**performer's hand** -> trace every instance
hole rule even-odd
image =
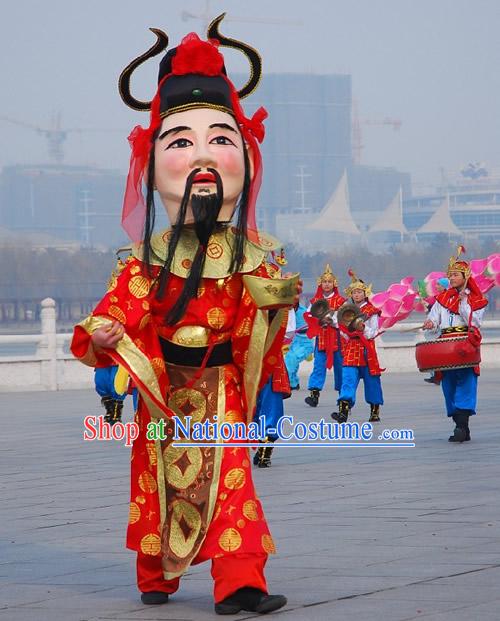
[[[296,294],[294,298],[294,306],[298,305],[300,301],[300,296],[302,293],[303,285],[303,281],[301,280],[300,279],[297,283],[297,290]]]
[[[467,299],[468,294],[466,293],[465,289],[462,289],[459,293],[459,298],[461,301],[465,299]]]
[[[333,326],[333,319],[330,313],[319,319],[319,322],[320,326],[325,327]]]
[[[422,327],[425,330],[430,330],[434,329],[434,324],[431,320],[427,319],[424,323]]]
[[[116,349],[118,342],[122,339],[125,332],[123,325],[117,321],[113,321],[113,322],[96,330],[92,335],[91,339],[94,348],[101,349]]]

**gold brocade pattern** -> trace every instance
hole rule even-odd
[[[173,421],[168,421],[166,427],[168,439],[161,442],[163,453],[162,461],[164,478],[168,487],[168,494],[165,500],[166,516],[162,530],[162,565],[165,578],[170,580],[183,574],[196,556],[204,540],[215,510],[222,457],[223,448],[174,447],[172,440]],[[171,385],[170,395],[168,405],[185,423],[185,416],[192,416],[191,425],[195,422],[224,422],[225,396],[224,369],[216,367],[206,368],[202,378],[195,378],[196,368],[167,364],[166,369]],[[185,388],[186,384],[194,380],[192,388]]]
[[[207,313],[207,320],[209,325],[212,329],[219,330],[224,327],[226,317],[226,313],[223,308],[217,307],[212,307]]]
[[[141,513],[140,508],[135,502],[131,502],[130,504],[129,511],[129,524],[133,524],[137,522],[140,518]]]
[[[243,506],[243,514],[248,520],[253,521],[258,521],[259,517],[257,506],[257,503],[253,500],[247,500]]]
[[[156,466],[158,461],[157,457],[157,453],[156,446],[153,444],[147,444],[146,447],[148,454],[150,466]]]
[[[139,477],[139,486],[142,491],[149,494],[157,491],[157,486],[155,478],[147,471],[144,471]]]
[[[148,313],[143,316],[139,324],[139,328],[140,330],[144,329],[146,325],[150,322],[151,318],[151,315]]]
[[[226,552],[233,552],[237,550],[241,547],[242,541],[241,535],[237,529],[233,528],[228,528],[224,530],[219,539],[219,547]]]
[[[200,391],[190,388],[182,388],[177,390],[173,393],[169,402],[169,405],[178,417],[184,422],[186,415],[190,415],[192,422],[200,422],[205,417],[207,405],[205,397]]]
[[[182,559],[186,557],[191,552],[196,540],[199,535],[202,523],[202,519],[200,513],[193,505],[183,499],[174,501],[172,508],[172,514],[170,526],[169,541],[169,545],[173,553],[178,557]]]
[[[239,489],[243,487],[245,483],[246,478],[245,471],[241,468],[232,468],[226,475],[224,481],[224,485],[229,489]]]
[[[145,297],[149,294],[150,284],[149,279],[143,276],[138,275],[131,278],[128,284],[128,288],[131,294],[135,297],[140,299]]]
[[[202,275],[206,278],[224,278],[231,275],[230,270],[232,251],[235,241],[235,235],[232,229],[228,228],[216,232],[211,236],[207,247],[217,248],[216,252],[207,253]],[[192,263],[199,246],[199,242],[194,230],[186,229],[182,234],[178,244],[171,268],[172,273],[183,278],[187,277]],[[281,246],[279,242],[271,236],[260,234],[259,244],[246,240],[244,250],[245,260],[241,272],[245,273],[253,271],[261,264],[268,252]],[[170,235],[170,229],[154,235],[151,241],[152,249],[151,264],[162,266],[166,258],[168,240]],[[142,244],[135,244],[132,251],[135,257],[142,261]],[[223,252],[218,256],[220,252],[219,245]]]
[[[115,319],[117,319],[120,323],[125,324],[126,322],[126,316],[123,310],[117,306],[113,305],[111,305],[108,310],[109,315]]]
[[[161,549],[161,539],[157,534],[151,533],[142,538],[140,545],[142,553],[148,555],[156,556],[160,553]]]
[[[239,337],[248,336],[250,335],[251,327],[251,322],[250,318],[247,317],[243,319],[241,323],[238,327],[236,331],[236,336]]]
[[[203,457],[200,448],[196,447],[176,447],[171,444],[165,449],[163,456],[165,468],[167,475],[167,482],[178,489],[185,489],[194,483],[201,470],[203,462]]]
[[[151,365],[154,371],[157,376],[161,375],[165,370],[165,364],[163,358],[158,357],[154,357],[156,358],[151,359]]]
[[[218,259],[223,255],[224,251],[224,250],[221,244],[216,242],[212,242],[208,244],[207,249],[207,256],[212,259]]]
[[[265,552],[269,554],[275,554],[276,550],[274,542],[271,535],[265,533],[262,537],[262,546]]]

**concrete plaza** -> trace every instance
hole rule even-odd
[[[288,606],[275,614],[276,620],[405,621],[416,619],[439,621],[500,620],[500,478],[499,371],[484,371],[479,382],[479,414],[471,423],[472,441],[458,446],[446,441],[453,424],[444,416],[441,389],[423,382],[423,375],[409,372],[384,376],[385,401],[380,429],[412,428],[415,435],[416,448],[369,447],[345,448],[277,448],[271,470],[254,470],[255,480],[279,553],[268,561],[267,574],[271,592],[288,595]],[[0,561],[0,621],[62,621],[203,620],[219,618],[213,613],[212,584],[207,563],[193,568],[182,580],[180,590],[165,607],[144,607],[135,588],[134,554],[123,547],[128,510],[129,449],[118,443],[82,442],[84,415],[102,413],[96,395],[90,391],[2,393],[0,444],[1,478]],[[296,393],[286,403],[286,412],[301,421],[329,418],[336,398],[331,387],[323,393],[319,407],[313,410],[304,404],[305,389]],[[363,403],[361,387],[352,420],[367,420],[368,407]],[[256,616],[250,613],[241,613],[238,620]],[[130,408],[123,419],[131,420]]]

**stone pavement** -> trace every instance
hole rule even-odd
[[[452,426],[444,415],[440,388],[425,383],[421,374],[391,374],[383,379],[386,400],[379,428],[413,428],[417,448],[283,448],[275,451],[272,469],[254,471],[256,484],[279,551],[269,561],[267,575],[272,592],[288,595],[288,606],[274,615],[277,620],[396,621],[419,619],[438,621],[500,620],[500,429],[498,423],[499,372],[485,371],[480,380],[480,415],[471,423],[472,442],[454,446],[446,441]],[[181,589],[165,607],[143,607],[135,588],[134,554],[123,547],[128,511],[128,449],[117,443],[83,443],[82,416],[101,412],[92,391],[68,391],[56,393],[2,394],[0,438],[1,507],[0,530],[0,621],[62,621],[203,620],[220,618],[214,615],[208,564],[197,566],[182,580]],[[326,391],[317,410],[303,405],[304,389],[287,401],[287,413],[303,421],[328,417],[334,403],[334,390]],[[353,412],[353,420],[367,420],[367,408],[361,401]],[[246,612],[236,616],[238,620],[256,616]]]

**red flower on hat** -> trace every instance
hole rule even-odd
[[[200,74],[208,76],[216,76],[221,74],[224,64],[224,60],[217,48],[218,42],[214,40],[202,41],[196,33],[190,33],[184,37],[181,43],[177,48],[175,55],[172,60],[172,73],[176,75],[196,74]]]

